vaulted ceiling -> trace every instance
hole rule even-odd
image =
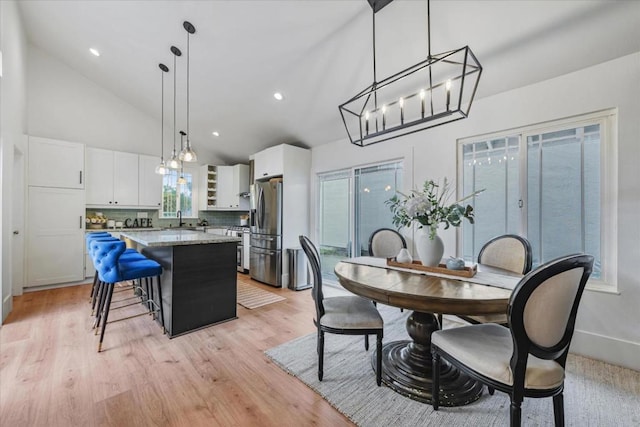
[[[186,52],[187,34],[181,23],[188,19],[197,29],[190,42],[190,132],[194,147],[227,162],[246,161],[249,155],[269,146],[285,142],[311,147],[346,137],[337,106],[372,82],[372,11],[366,0],[201,1],[68,1],[19,1],[29,41],[149,115],[160,119],[158,62],[172,66],[171,44]],[[470,45],[484,69],[477,96],[484,97],[561,75],[640,50],[640,1],[510,0],[431,1],[431,45],[434,53]],[[426,1],[395,1],[376,14],[377,69],[379,80],[426,58],[427,49]],[[184,105],[186,65],[184,54],[177,64],[178,104]],[[275,91],[283,92],[285,99],[279,102],[272,97]],[[89,55],[90,46],[99,49],[101,57]],[[168,121],[172,114],[170,108],[164,110]],[[184,122],[183,108],[179,111],[179,121]]]

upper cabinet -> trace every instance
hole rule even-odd
[[[86,204],[98,207],[135,207],[139,205],[138,195],[139,181],[139,174],[138,155],[134,154],[88,147],[86,151],[86,164],[87,168],[86,187]]]
[[[249,189],[249,165],[238,164],[233,166],[218,166],[218,200],[217,207],[223,209],[230,209],[249,210],[249,198],[247,197]]]
[[[285,144],[268,148],[254,155],[254,174],[255,180],[260,180],[260,179],[283,175],[284,167],[284,150]]]
[[[152,156],[143,155],[139,155],[139,175],[138,202],[141,207],[147,207],[159,209],[161,206],[163,177],[155,172],[155,168],[160,162],[160,158]]]
[[[83,144],[38,137],[29,136],[28,185],[33,186],[78,189],[85,189],[84,158],[85,148]]]
[[[206,165],[201,167],[203,188],[200,206],[200,210],[249,210],[249,200],[247,196],[249,189],[249,165],[238,164],[233,166],[218,166]]]

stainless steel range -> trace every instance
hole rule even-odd
[[[247,226],[231,226],[227,228],[226,235],[234,237],[238,237],[242,239],[242,241],[238,243],[237,250],[237,272],[248,273],[250,266],[250,228]]]

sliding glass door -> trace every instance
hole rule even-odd
[[[376,230],[385,227],[393,228],[391,211],[385,204],[402,186],[402,162],[395,161],[383,164],[342,170],[319,175],[318,232],[318,240],[323,276],[327,280],[336,280],[333,271],[336,263],[345,258],[368,255],[369,236]]]
[[[350,171],[340,171],[333,173],[324,174],[319,177],[319,211],[318,220],[319,226],[318,241],[323,277],[334,279],[333,271],[336,264],[339,260],[351,256],[350,248],[351,244],[351,185],[352,180]]]

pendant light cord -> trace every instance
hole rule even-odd
[[[189,138],[190,140],[189,127],[189,92],[190,94],[189,87],[189,80],[190,74],[189,70],[190,58],[190,46],[189,44],[190,34],[187,30],[187,106],[186,110],[187,128],[186,143],[186,147],[190,147]]]
[[[430,32],[430,0],[427,0],[427,34],[428,50],[428,54],[427,59],[431,59],[431,48],[430,39],[431,41]]]
[[[176,68],[176,58],[177,56],[174,52],[174,68],[173,66],[174,74],[173,97],[173,147],[172,158],[173,158],[175,154],[176,134],[176,73],[177,69]]]
[[[376,59],[376,48],[375,25],[375,8],[373,8],[373,16],[372,20],[373,38],[372,36],[373,44],[373,76],[374,98],[374,108],[376,111],[378,107],[377,96],[377,90],[375,90],[377,87]],[[376,116],[376,131],[377,129],[377,114]]]
[[[165,71],[161,70],[161,123],[161,162],[163,162],[164,148],[164,121],[163,123],[164,117],[164,72]]]

